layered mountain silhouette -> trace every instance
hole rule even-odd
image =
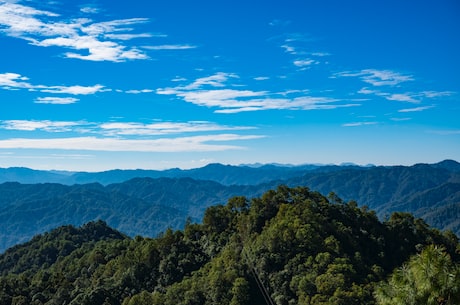
[[[187,220],[194,222],[201,221],[204,211],[211,206],[224,203],[234,196],[256,197],[280,185],[307,187],[326,195],[332,192],[345,201],[355,200],[359,206],[366,206],[376,211],[380,219],[385,219],[394,211],[412,212],[416,217],[422,217],[431,225],[440,229],[450,229],[460,236],[460,164],[454,161],[448,160],[435,164],[417,164],[413,166],[376,166],[362,167],[353,165],[339,166],[321,166],[317,165],[291,166],[268,165],[255,167],[214,164],[191,170],[174,169],[163,171],[135,170],[116,170],[97,173],[42,171],[20,168],[0,169],[0,204],[0,251],[18,243],[26,241],[35,235],[63,225],[71,224],[78,226],[93,220],[104,220],[111,226],[130,236],[142,235],[154,237],[168,228],[178,229],[183,227]]]

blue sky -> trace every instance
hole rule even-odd
[[[160,1],[132,0],[128,2],[103,0],[69,1],[0,0],[0,167],[24,166],[39,169],[97,171],[115,168],[141,168],[152,169],[200,167],[213,162],[229,164],[268,163],[287,163],[292,164],[353,162],[358,164],[409,165],[420,162],[436,162],[446,159],[460,160],[460,81],[460,4],[454,0],[426,1],[312,1],[308,0],[262,1]]]

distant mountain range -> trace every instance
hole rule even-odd
[[[333,192],[345,201],[355,200],[360,205],[375,210],[380,218],[388,217],[393,211],[406,211],[423,218],[434,227],[451,230],[460,236],[460,165],[457,161],[448,160],[433,164],[417,164],[413,166],[368,166],[364,167],[353,165],[340,166],[328,165],[281,166],[277,165],[251,166],[234,166],[214,164],[191,170],[172,169],[163,171],[141,170],[116,170],[96,173],[43,171],[20,168],[0,169],[0,214],[0,252],[13,245],[28,240],[35,235],[66,224],[81,225],[89,221],[99,219],[105,220],[109,225],[129,235],[155,236],[169,227],[176,229],[182,228],[188,218],[192,221],[200,221],[206,208],[213,205],[226,203],[229,198],[236,196],[256,197],[281,184],[292,186],[307,186],[326,195]]]
[[[302,165],[298,166],[280,165],[252,165],[236,166],[214,163],[200,168],[183,170],[176,168],[165,170],[145,170],[141,169],[129,170],[121,170],[117,169],[113,170],[98,172],[76,172],[35,170],[27,168],[17,167],[8,168],[4,169],[0,168],[0,183],[7,182],[18,182],[27,184],[40,183],[58,183],[67,185],[93,183],[99,183],[105,185],[123,182],[135,178],[191,178],[199,180],[209,180],[217,182],[224,185],[254,185],[269,182],[275,180],[283,180],[300,176],[307,172],[322,172],[335,171],[347,168],[365,169],[369,167],[362,167],[355,165],[338,166],[336,165]]]

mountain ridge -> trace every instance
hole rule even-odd
[[[0,251],[25,240],[48,229],[67,224],[80,225],[86,222],[100,219],[107,221],[109,225],[131,236],[140,235],[153,237],[170,227],[176,229],[182,228],[189,217],[193,222],[201,219],[206,208],[225,202],[235,196],[244,196],[248,198],[259,196],[264,192],[282,185],[291,187],[304,186],[326,195],[333,192],[345,201],[355,201],[361,206],[366,206],[377,211],[377,215],[383,220],[394,211],[410,212],[419,217],[425,217],[428,223],[440,229],[451,229],[460,236],[460,226],[455,212],[460,202],[460,179],[459,164],[454,161],[445,161],[435,164],[417,164],[409,167],[403,166],[382,166],[365,168],[353,166],[329,166],[318,169],[303,171],[288,171],[285,176],[271,173],[268,177],[277,177],[277,179],[257,184],[226,185],[212,179],[213,175],[228,182],[242,174],[248,169],[216,164],[203,169],[185,172],[192,175],[198,173],[200,178],[209,180],[200,180],[190,177],[174,177],[144,178],[138,177],[122,182],[107,184],[97,182],[67,185],[56,183],[23,184],[16,182],[7,182],[0,184],[0,223],[4,224],[0,230]],[[244,177],[246,182],[252,179],[257,182],[269,180],[265,174],[270,172],[270,166],[261,172],[251,168],[252,176],[248,175]],[[450,213],[444,206],[450,206],[455,210]],[[219,173],[223,168],[230,171],[225,173]]]

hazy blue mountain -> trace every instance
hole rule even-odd
[[[39,185],[25,185],[9,183],[6,188],[4,184],[0,186],[0,198],[5,198],[2,189],[9,188],[8,192],[21,194],[25,198],[2,203],[0,210],[0,251],[17,243],[26,241],[36,234],[45,232],[58,226],[70,224],[75,225],[81,225],[89,221],[101,219],[129,235],[143,234],[149,236],[153,236],[170,227],[178,228],[183,225],[187,217],[187,213],[169,206],[145,201],[139,198],[134,198],[119,192],[106,190],[101,184],[76,185],[71,186],[43,184]]]
[[[131,236],[140,235],[153,237],[170,227],[174,229],[182,228],[189,216],[192,221],[200,221],[206,208],[213,205],[222,204],[235,195],[254,196],[259,195],[270,186],[225,186],[213,181],[196,180],[189,178],[136,178],[125,182],[104,186],[98,183],[75,185],[70,186],[58,184],[23,184],[11,182],[0,184],[0,251],[20,242],[24,242],[33,236],[59,226],[68,224],[79,225],[94,220],[104,220],[111,226]]]
[[[382,168],[373,165],[359,166],[354,164],[346,163],[339,165],[316,165],[311,164],[295,166],[291,165],[269,164],[244,165],[240,166],[226,165],[215,163],[199,168],[183,170],[176,168],[164,170],[145,170],[141,169],[127,170],[121,170],[117,169],[99,172],[81,172],[47,171],[34,170],[26,168],[14,168],[0,169],[0,183],[7,182],[18,182],[26,184],[35,183],[59,183],[69,185],[77,184],[98,183],[105,185],[123,182],[135,178],[158,178],[162,177],[171,178],[182,178],[186,177],[201,180],[209,180],[217,182],[224,185],[255,185],[263,183],[267,183],[277,180],[285,180],[300,177],[307,174],[312,174],[334,172],[346,170],[359,170],[366,171],[378,168]],[[443,169],[452,172],[460,173],[460,163],[452,160],[445,160],[435,164],[419,164],[414,166],[426,166],[439,169]],[[386,168],[407,168],[407,166],[390,166]]]
[[[331,166],[309,165],[294,166],[272,165],[268,164],[255,167],[251,166],[236,166],[219,164],[215,163],[200,168],[183,170],[176,168],[164,170],[145,170],[141,169],[129,170],[121,170],[117,169],[99,172],[74,172],[41,171],[23,168],[16,168],[0,169],[0,183],[5,182],[36,183],[59,183],[69,185],[75,184],[98,183],[105,185],[123,182],[135,178],[158,178],[162,177],[171,178],[182,178],[186,177],[201,180],[211,180],[226,185],[254,185],[269,182],[275,180],[286,179],[300,176],[309,171],[334,171],[342,169],[342,166]]]
[[[36,183],[63,183],[73,173],[63,172],[47,171],[39,170],[35,170],[27,168],[21,167],[12,167],[8,168],[0,168],[0,183],[7,182],[12,182],[29,183],[27,184]]]
[[[450,160],[434,164],[418,164],[413,166],[361,167],[357,166],[285,167],[270,165],[255,167],[239,167],[214,164],[198,169],[185,171],[177,169],[166,171],[139,171],[145,173],[168,174],[182,177],[135,178],[118,183],[107,184],[111,175],[117,179],[126,179],[138,171],[115,171],[90,174],[101,179],[100,183],[93,183],[68,185],[53,183],[22,184],[17,182],[7,182],[0,185],[0,251],[12,245],[29,239],[34,235],[65,224],[80,225],[89,221],[103,219],[111,226],[129,235],[155,236],[169,227],[176,229],[181,228],[189,216],[193,221],[199,221],[207,207],[224,203],[233,196],[255,197],[282,184],[290,186],[305,186],[326,195],[333,192],[346,201],[355,200],[359,206],[367,206],[376,211],[382,220],[395,211],[405,211],[424,218],[430,224],[441,229],[448,228],[460,235],[458,216],[460,200],[460,178],[459,163]],[[84,177],[84,173],[64,174],[67,178]]]

